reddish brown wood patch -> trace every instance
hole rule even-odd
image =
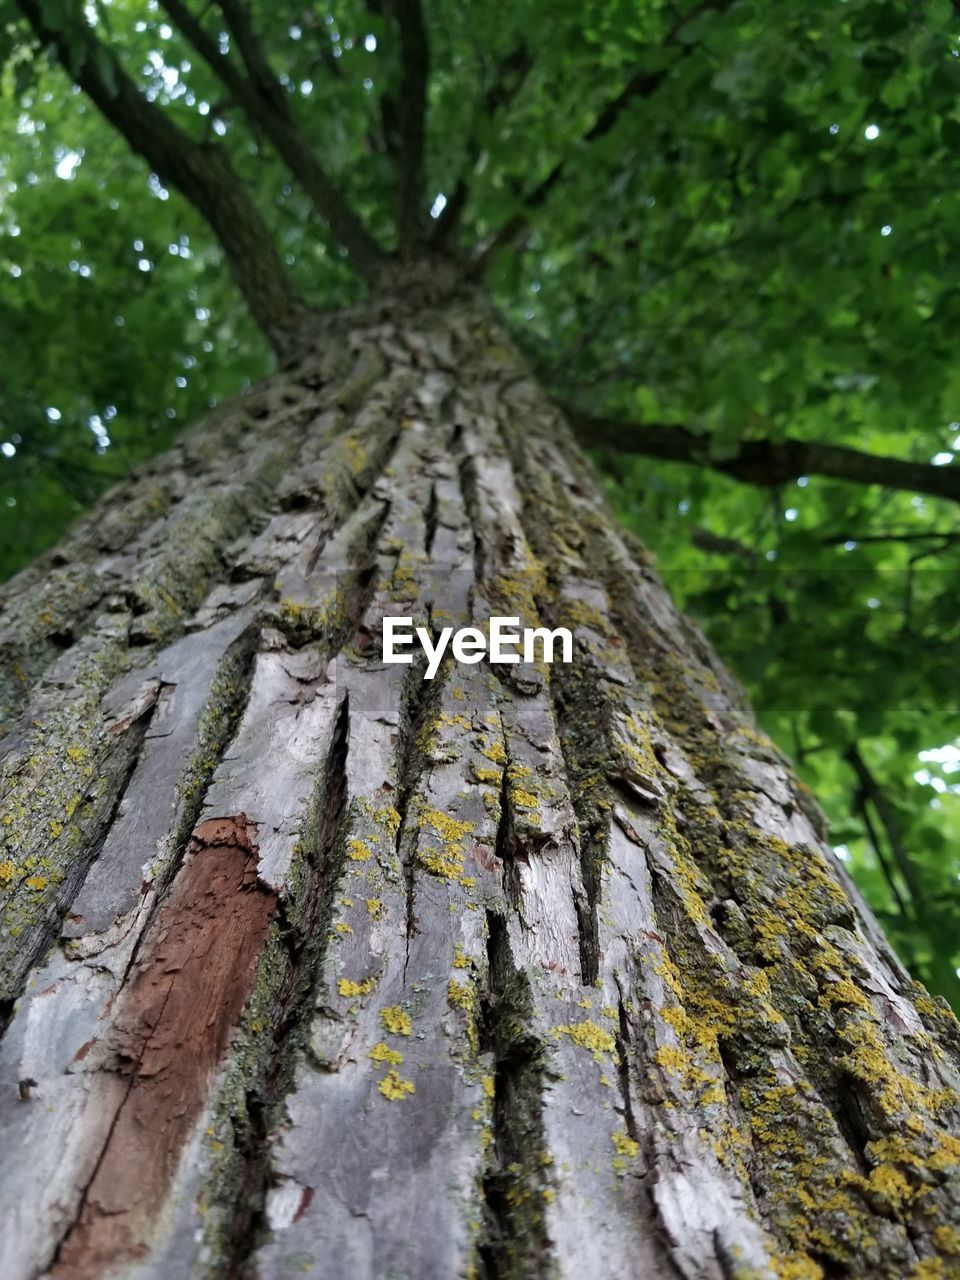
[[[256,963],[277,898],[257,881],[256,827],[242,815],[202,822],[196,830],[182,868],[160,910],[120,998],[109,1039],[116,1071],[129,1082],[75,1221],[61,1245],[52,1275],[57,1280],[85,1280],[141,1255],[184,1146],[207,1098],[211,1075],[224,1054],[252,985]]]

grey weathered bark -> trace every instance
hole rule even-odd
[[[0,903],[4,1031],[0,1046],[0,1273],[4,1278],[126,1276],[542,1276],[930,1280],[960,1268],[958,1029],[953,1016],[907,977],[824,841],[821,817],[703,639],[674,609],[647,559],[614,524],[570,432],[476,298],[419,307],[390,300],[323,321],[299,363],[219,412],[104,502],[61,546],[5,589]],[[547,670],[446,664],[438,680],[380,660],[380,617],[405,613],[437,626],[458,611],[482,621],[496,612],[573,628],[576,660]]]

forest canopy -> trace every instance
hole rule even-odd
[[[55,540],[82,509],[212,405],[264,375],[278,358],[226,266],[224,249],[197,208],[126,142],[72,79],[95,81],[108,108],[130,87],[203,153],[228,162],[248,191],[302,297],[314,307],[343,307],[365,296],[364,254],[391,253],[406,233],[394,207],[397,172],[413,176],[404,209],[434,246],[447,246],[487,282],[504,320],[551,394],[570,411],[604,476],[613,508],[651,550],[678,603],[699,621],[748,687],[763,725],[790,755],[830,815],[832,844],[864,890],[906,963],[960,1008],[960,754],[956,668],[960,555],[960,372],[955,355],[960,303],[960,7],[949,0],[824,0],[785,6],[750,0],[521,4],[360,2],[313,6],[280,0],[251,14],[240,0],[207,7],[180,2],[5,0],[0,5],[0,332],[0,571],[6,577]],[[276,131],[249,109],[248,92],[294,123],[334,178],[346,233],[333,233],[279,152]]]

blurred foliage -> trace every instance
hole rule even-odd
[[[792,7],[747,0],[679,5],[652,0],[551,0],[549,7],[443,0],[427,6],[432,50],[428,170],[434,217],[470,168],[463,240],[483,246],[562,161],[562,177],[529,215],[529,234],[491,262],[493,297],[550,389],[598,414],[687,425],[721,458],[745,439],[797,436],[950,467],[960,449],[960,370],[954,354],[960,309],[960,21],[951,0],[817,0]],[[955,504],[808,477],[785,489],[756,491],[703,469],[607,452],[597,457],[618,513],[655,550],[668,583],[746,682],[765,727],[794,759],[832,818],[833,842],[908,963],[960,1008],[960,761],[956,675],[960,522]],[[75,513],[210,403],[263,374],[270,358],[203,223],[140,162],[18,27],[10,0],[0,0],[0,52],[5,64],[0,112],[0,572],[10,573],[60,535]],[[380,95],[398,93],[397,36],[377,5],[361,0],[318,6],[261,0],[255,12],[302,129],[379,238],[391,242],[394,176],[383,142]],[[102,0],[86,13],[143,88],[195,137],[219,136],[253,190],[301,290],[320,306],[343,305],[360,290],[301,196],[155,3]],[[482,109],[502,63],[523,48],[532,65],[509,104],[494,117]],[[583,141],[603,107],[640,74],[657,89],[636,95],[603,137]]]

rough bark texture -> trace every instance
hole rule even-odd
[[[676,613],[643,552],[624,541],[567,429],[477,301],[429,307],[391,301],[321,323],[311,355],[217,414],[121,490],[5,592],[0,897],[3,1038],[0,1042],[0,1276],[85,1277],[528,1277],[936,1280],[960,1274],[958,1031],[954,1017],[906,976],[824,842],[821,817],[702,638]],[[380,660],[382,614],[409,614],[429,626],[501,613],[574,630],[574,664],[529,668],[445,663],[437,681]]]

